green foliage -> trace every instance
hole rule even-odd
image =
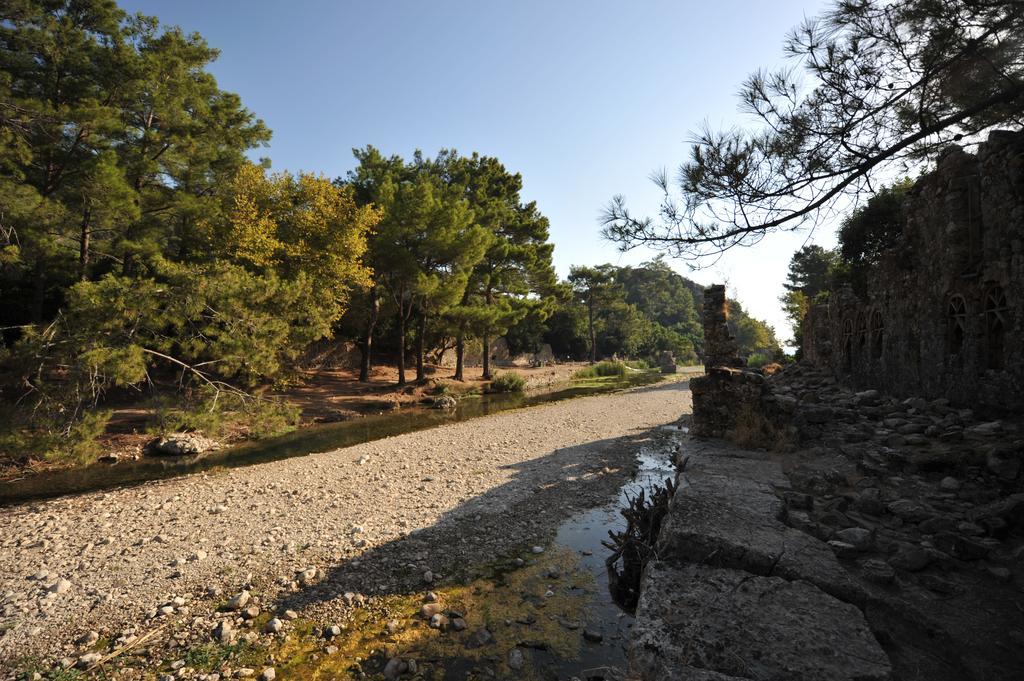
[[[582,359],[588,356],[589,339],[587,325],[586,313],[582,308],[569,302],[559,301],[550,317],[546,320],[543,341],[551,345],[553,354],[559,359]]]
[[[905,180],[882,189],[844,219],[838,231],[839,253],[844,267],[837,278],[853,287],[854,291],[861,294],[865,292],[870,271],[881,259],[882,255],[893,250],[902,235],[903,227],[903,203],[908,191],[914,185],[910,179]]]
[[[686,279],[672,270],[660,255],[652,261],[645,263],[638,268],[624,267],[617,272],[617,279],[625,293],[626,302],[632,304],[648,318],[664,328],[691,339],[701,333],[700,322],[695,308],[693,295]]]
[[[667,350],[681,363],[695,363],[703,344],[703,330],[696,311],[703,301],[703,287],[674,272],[660,257],[638,267],[616,267],[612,265],[572,269],[569,280],[558,289],[553,312],[546,322],[544,341],[550,343],[556,357],[578,359],[604,357],[656,358]],[[752,318],[733,300],[730,323],[743,351],[749,353],[761,349],[781,355],[781,349],[772,329],[761,321]]]
[[[779,298],[792,325],[794,344],[802,345],[802,322],[811,305],[827,302],[831,292],[842,286],[850,286],[855,293],[865,295],[871,271],[880,261],[883,255],[892,252],[899,242],[903,228],[903,202],[913,183],[907,178],[874,194],[865,204],[855,209],[843,220],[838,233],[839,247],[831,251],[816,245],[805,246],[795,252],[791,259],[784,294]]]
[[[788,291],[799,291],[811,299],[820,292],[830,289],[833,283],[835,270],[840,265],[840,256],[836,251],[825,249],[821,246],[812,244],[804,246],[797,250],[791,258],[786,282],[782,285]]]
[[[615,279],[615,268],[611,265],[604,265],[597,267],[573,266],[570,271],[568,281],[577,302],[586,308],[589,340],[589,358],[592,363],[596,361],[598,351],[597,346],[598,318],[607,315],[610,308],[615,305],[620,312],[625,308],[615,303],[621,303],[623,296],[621,288],[617,286]]]
[[[517,373],[511,371],[499,374],[492,380],[489,386],[489,392],[498,393],[505,393],[522,392],[525,387],[525,381],[524,377]]]
[[[0,95],[7,112],[0,122],[0,198],[4,222],[0,244],[0,318],[13,329],[5,338],[11,350],[3,360],[11,380],[29,388],[19,393],[28,408],[8,436],[21,457],[84,461],[94,455],[93,437],[102,428],[104,395],[112,389],[130,393],[176,371],[185,392],[200,386],[230,393],[226,381],[250,386],[280,378],[307,344],[330,334],[352,291],[370,280],[362,260],[367,234],[380,217],[376,208],[356,205],[354,191],[308,174],[270,176],[246,160],[246,151],[268,142],[270,133],[231,93],[221,90],[207,68],[218,55],[200,36],[162,25],[153,17],[129,16],[107,0],[21,0],[0,12],[0,44],[5,45]],[[255,433],[279,431],[295,420],[282,406],[248,400],[246,409],[229,405]]]
[[[594,365],[579,370],[574,373],[573,377],[577,379],[587,379],[613,377],[621,378],[626,376],[629,371],[626,363],[619,361],[603,361]]]
[[[802,339],[801,324],[812,302],[819,296],[833,288],[843,268],[842,261],[838,251],[826,249],[817,245],[806,245],[795,252],[790,261],[786,282],[783,284],[786,291],[779,299],[792,326],[794,343],[800,345]]]
[[[259,667],[266,659],[266,650],[254,644],[244,641],[225,645],[213,643],[206,643],[190,647],[183,656],[187,666],[204,672],[216,672],[229,662],[236,666],[243,667]]]
[[[762,321],[749,316],[742,308],[738,301],[730,301],[730,328],[735,337],[739,354],[744,357],[761,354],[777,357],[781,357],[782,353],[780,344],[773,328]]]
[[[494,240],[495,236],[475,221],[476,215],[463,187],[445,169],[450,160],[444,151],[436,160],[425,159],[419,151],[409,163],[396,155],[385,159],[374,147],[353,151],[360,165],[348,175],[347,183],[359,201],[380,207],[383,216],[369,244],[368,259],[374,271],[374,285],[386,294],[395,314],[400,385],[405,383],[406,328],[415,314],[417,319],[418,366],[422,367],[428,321],[442,317],[464,299],[472,272]]]
[[[77,418],[60,418],[39,412],[32,413],[25,409],[8,407],[0,418],[3,428],[0,434],[0,450],[3,454],[3,462],[23,464],[33,461],[44,461],[49,463],[82,465],[93,462],[101,450],[96,440],[104,431],[111,415],[110,410],[99,410],[87,411]]]
[[[81,282],[68,289],[66,310],[46,328],[29,330],[13,351],[23,368],[31,373],[24,377],[40,394],[55,393],[96,401],[107,388],[130,386],[144,381],[154,364],[179,370],[186,379],[212,385],[215,381],[195,367],[212,368],[218,376],[251,384],[280,372],[307,344],[330,332],[333,306],[325,305],[305,276],[287,282],[273,274],[257,275],[239,266],[222,263],[207,265],[184,265],[162,263],[156,276],[143,278],[108,275],[99,280]],[[64,373],[59,383],[49,379],[59,367]],[[67,391],[69,379],[76,389]]]
[[[230,392],[216,393],[207,388],[197,391],[197,395],[184,399],[179,398],[156,400],[154,410],[155,418],[150,430],[154,435],[164,435],[176,432],[196,431],[218,440],[235,434],[241,429],[250,439],[261,439],[286,433],[295,429],[299,423],[300,409],[286,400],[248,396],[242,393]]]
[[[481,259],[472,269],[461,302],[447,312],[452,328],[460,343],[471,336],[487,341],[504,333],[511,352],[535,352],[540,350],[543,321],[551,314],[556,278],[552,263],[553,246],[549,241],[549,222],[539,211],[535,203],[524,203],[521,198],[522,177],[507,171],[497,159],[476,154],[466,158],[453,151],[439,153],[437,165],[454,186],[459,187],[472,209],[476,222],[488,232],[490,242]],[[484,356],[484,375],[490,373],[489,356]]]
[[[751,368],[759,368],[775,362],[776,361],[774,357],[764,352],[756,352],[747,357],[747,366]]]

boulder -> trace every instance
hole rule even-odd
[[[865,595],[840,564],[828,546],[815,538],[782,522],[784,503],[775,493],[775,487],[784,487],[788,482],[777,462],[750,459],[702,456],[694,451],[683,483],[674,496],[657,542],[657,555],[664,560],[701,563],[748,572],[752,574],[806,581],[846,601],[860,602]]]
[[[746,572],[698,565],[677,566],[658,561],[648,564],[630,646],[631,671],[644,679],[703,679],[708,681],[730,679],[784,679],[791,681],[887,681],[890,677],[890,664],[858,608],[833,598],[811,584],[774,577],[754,576]]]
[[[144,453],[153,456],[176,456],[195,455],[221,448],[221,444],[198,433],[177,433],[153,439],[144,446]]]

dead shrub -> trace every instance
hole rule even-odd
[[[743,404],[736,413],[733,427],[725,433],[725,439],[738,446],[749,449],[763,448],[773,451],[786,451],[791,449],[792,443],[789,431],[785,424],[778,423],[766,417],[764,413],[750,404]]]

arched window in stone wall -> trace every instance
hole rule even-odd
[[[878,308],[872,311],[870,324],[871,328],[871,348],[873,358],[878,359],[883,355],[884,332],[884,320],[881,312]]]
[[[850,372],[852,368],[852,356],[853,346],[854,324],[852,319],[846,318],[843,322],[843,355],[842,359],[844,372]]]
[[[1001,287],[993,286],[987,290],[984,299],[985,347],[985,359],[984,366],[989,369],[998,370],[1005,368],[1005,349],[1006,335],[1009,325],[1009,309],[1005,293]]]
[[[947,342],[949,354],[959,355],[962,351],[967,333],[967,308],[965,298],[957,294],[950,297],[947,307]]]

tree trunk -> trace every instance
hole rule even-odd
[[[456,365],[454,377],[454,380],[460,381],[464,381],[464,375],[463,371],[464,367],[464,356],[465,344],[464,337],[461,331],[460,331],[456,339]]]
[[[486,332],[482,337],[482,351],[483,355],[482,359],[483,363],[483,380],[491,380],[492,377],[490,367],[490,340],[489,336]]]
[[[489,329],[482,334],[483,364],[483,380],[492,380],[490,364],[490,344]],[[489,282],[485,292],[485,303],[488,307],[493,303],[492,290]]]
[[[596,363],[596,336],[594,326],[594,315],[593,302],[588,305],[588,317],[590,341],[590,363],[592,364]]]
[[[406,316],[404,312],[400,307],[398,314],[398,385],[403,387],[406,383],[405,366],[406,319]]]
[[[425,343],[425,337],[427,318],[427,314],[424,310],[419,316],[417,333],[416,350],[416,359],[417,383],[425,382],[426,377],[424,361]]]
[[[86,208],[83,215],[80,227],[80,242],[79,265],[79,279],[84,282],[87,278],[87,273],[90,257],[91,219],[91,210]]]
[[[370,373],[372,366],[372,346],[373,334],[379,315],[380,306],[377,288],[373,286],[370,291],[370,299],[369,303],[370,309],[369,316],[362,341],[360,345],[361,353],[361,360],[359,381],[364,383],[369,381]]]

